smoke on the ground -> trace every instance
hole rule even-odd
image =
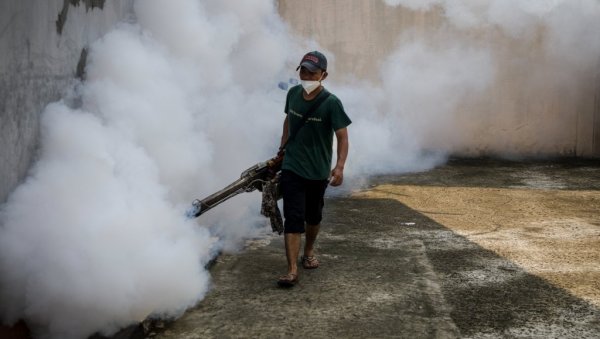
[[[37,338],[84,338],[98,331],[108,334],[149,317],[176,317],[203,297],[209,288],[210,278],[204,266],[218,251],[237,248],[244,238],[264,232],[267,220],[258,215],[260,199],[258,194],[240,196],[227,202],[227,207],[213,210],[198,220],[189,220],[183,215],[193,199],[206,196],[238,178],[243,169],[276,154],[282,126],[284,92],[277,88],[277,82],[298,59],[299,52],[271,1],[143,1],[135,2],[136,23],[122,24],[90,47],[85,82],[75,85],[69,96],[48,106],[41,115],[41,146],[39,158],[28,178],[1,208],[0,247],[0,315],[5,324],[24,318]]]

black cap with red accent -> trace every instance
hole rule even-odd
[[[315,72],[320,69],[323,71],[327,71],[327,60],[325,56],[321,53],[317,51],[313,51],[305,54],[296,70],[300,69],[300,67],[305,67],[311,72]]]

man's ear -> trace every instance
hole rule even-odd
[[[321,80],[325,80],[327,78],[328,74],[325,70],[322,75],[322,76]]]

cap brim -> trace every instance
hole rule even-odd
[[[306,61],[300,64],[297,69],[298,69],[301,67],[305,67],[311,72],[317,72],[320,68],[313,64],[313,63]]]

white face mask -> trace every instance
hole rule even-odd
[[[321,83],[321,79],[317,81],[305,80],[300,80],[302,87],[303,87],[307,94],[309,94],[315,90],[320,87]]]
[[[314,81],[304,80],[300,80],[301,84],[307,94],[309,94],[315,90],[321,85],[320,81]]]

